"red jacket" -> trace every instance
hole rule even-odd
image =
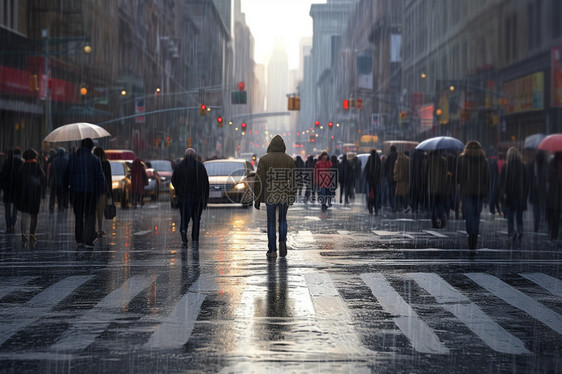
[[[329,160],[321,161],[316,162],[314,169],[314,181],[318,188],[328,188],[332,187],[332,181],[331,170],[330,168],[332,164]],[[335,176],[332,177],[335,178]]]

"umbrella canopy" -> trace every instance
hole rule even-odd
[[[527,149],[537,149],[539,144],[546,136],[546,135],[541,133],[537,133],[529,136],[525,138],[524,144],[524,148]]]
[[[415,148],[416,150],[431,151],[460,151],[464,150],[465,145],[459,140],[455,138],[451,137],[443,136],[431,138],[425,140],[419,144]]]
[[[539,144],[537,149],[541,150],[549,151],[553,153],[559,152],[562,152],[562,134],[554,134],[546,136]]]
[[[46,142],[52,142],[50,143],[69,141],[76,141],[88,138],[96,139],[112,135],[102,127],[90,123],[82,122],[79,123],[74,123],[61,126],[52,131],[44,140]]]

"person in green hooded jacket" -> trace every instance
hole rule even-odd
[[[287,232],[287,219],[286,219],[288,207],[294,203],[296,196],[295,163],[291,156],[285,153],[286,147],[284,142],[280,135],[276,135],[271,141],[268,147],[266,155],[262,156],[258,165],[256,182],[254,186],[255,200],[255,208],[259,210],[262,202],[266,204],[267,218],[268,248],[267,257],[272,258],[277,257],[276,235],[276,226],[275,224],[277,213],[279,217],[279,256],[284,258],[287,254],[287,248],[286,244]]]

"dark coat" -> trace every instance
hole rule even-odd
[[[111,167],[110,162],[106,159],[102,160],[101,159],[102,170],[104,175],[105,181],[105,190],[102,192],[107,194],[112,193],[112,178]]]
[[[548,186],[546,206],[547,211],[559,212],[562,206],[562,153],[556,153],[554,157],[550,160],[548,168]]]
[[[500,190],[502,202],[506,207],[526,210],[529,187],[527,172],[527,169],[521,160],[508,160],[500,172]]]
[[[68,164],[69,158],[66,154],[65,148],[59,148],[56,155],[53,158],[50,165],[50,178],[49,183],[53,186],[62,187],[64,184],[64,175]]]
[[[145,195],[145,187],[148,183],[148,179],[144,165],[143,165],[138,157],[133,162],[131,176],[131,191],[140,195]]]
[[[543,207],[547,194],[547,186],[548,174],[546,156],[543,151],[538,151],[534,160],[527,165],[527,174],[529,181],[529,202],[534,205],[539,204]]]
[[[32,214],[38,214],[40,209],[42,189],[46,182],[46,177],[44,172],[37,161],[33,160],[34,161],[25,161],[18,172],[16,178],[17,181],[16,186],[18,190],[16,194],[17,196],[16,206],[19,211]]]
[[[71,192],[93,193],[96,197],[103,193],[105,186],[105,179],[99,158],[94,155],[86,148],[82,147],[70,156],[65,175],[65,186],[69,186]]]
[[[443,156],[436,152],[429,155],[427,162],[428,191],[430,195],[446,195],[447,191],[447,167],[446,160]]]
[[[490,178],[488,161],[480,144],[475,141],[469,141],[466,145],[464,150],[458,158],[457,177],[457,184],[460,185],[460,192],[461,196],[478,196],[483,198],[487,196],[489,188],[489,178]]]
[[[399,196],[403,196],[408,194],[409,190],[409,158],[404,152],[400,152],[394,165],[394,180],[396,184],[395,190],[395,194]]]
[[[3,199],[5,203],[11,202],[15,204],[17,199],[15,192],[17,187],[16,176],[20,169],[23,164],[23,160],[21,158],[14,156],[13,151],[9,150],[7,159],[4,162],[2,168],[1,175],[3,194]]]
[[[370,188],[371,187],[375,187],[379,185],[381,176],[381,161],[379,156],[376,151],[372,151],[367,161],[365,168],[365,178]]]
[[[262,156],[258,165],[256,182],[254,186],[256,198],[255,202],[259,206],[260,203],[282,204],[294,204],[296,193],[296,186],[294,168],[295,166],[293,160],[289,155],[285,153],[286,149],[283,139],[277,134],[271,141],[268,147],[266,155]],[[279,180],[280,177],[287,178],[283,180]]]
[[[395,181],[394,176],[394,167],[397,160],[398,155],[396,151],[390,151],[384,163],[384,171],[383,169],[384,176],[390,185],[394,185]]]
[[[180,161],[173,172],[171,181],[176,191],[179,201],[188,201],[194,204],[202,204],[203,208],[206,208],[209,196],[209,182],[208,175],[204,166],[200,161],[196,160],[194,156],[189,156]]]

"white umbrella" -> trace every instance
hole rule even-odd
[[[79,123],[74,123],[61,126],[52,131],[44,140],[46,142],[57,143],[55,142],[74,141],[81,140],[87,138],[96,139],[112,135],[102,127],[90,123],[82,122]]]
[[[527,149],[537,149],[539,144],[546,136],[546,135],[541,133],[537,133],[529,136],[525,138],[524,144],[524,148]]]

